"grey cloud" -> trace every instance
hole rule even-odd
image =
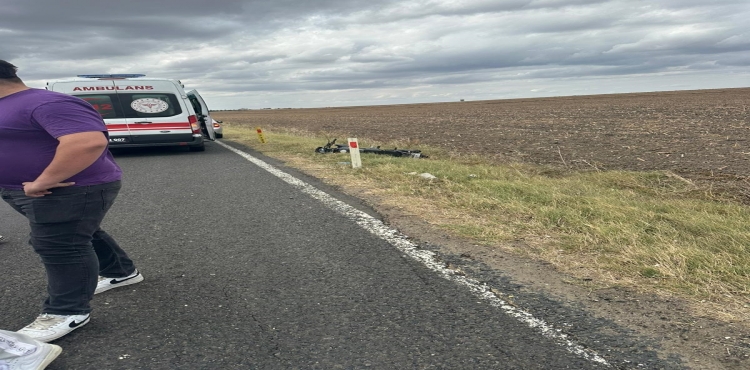
[[[723,71],[750,74],[750,25],[746,21],[750,11],[746,0],[655,0],[651,1],[617,0],[366,0],[275,1],[255,0],[140,0],[113,2],[38,0],[5,0],[0,11],[0,59],[17,60],[24,78],[39,81],[82,73],[111,72],[142,72],[150,75],[179,78],[216,94],[266,93],[270,96],[277,93],[314,94],[318,91],[346,90],[359,92],[396,90],[424,86],[457,86],[533,79],[568,82],[589,78],[656,76],[652,86],[657,90],[659,75],[689,72],[692,77],[706,72],[719,77]],[[679,86],[691,86],[688,80]]]
[[[196,19],[209,17],[219,20],[223,19],[238,22],[293,19],[302,16],[319,13],[324,14],[332,14],[370,7],[378,7],[393,2],[393,0],[318,0],[314,1],[276,0],[272,1],[262,0],[145,0],[111,1],[69,0],[63,2],[56,0],[4,0],[4,10],[0,15],[0,24],[7,25],[15,19],[14,26],[18,26],[25,20],[28,27],[32,27],[31,23],[42,26],[49,25],[56,27],[75,27],[104,21],[135,20],[150,17],[156,18],[169,17],[180,19],[182,23],[199,28],[208,25],[196,23]]]
[[[406,6],[398,7],[390,11],[383,12],[377,11],[365,12],[357,21],[371,23],[393,22],[401,20],[423,18],[437,16],[453,17],[492,13],[507,13],[512,12],[544,9],[553,10],[597,4],[603,4],[608,0],[507,0],[505,1],[479,1],[464,3],[451,2],[447,4],[443,4],[438,1],[428,1],[413,7]],[[409,2],[401,2],[407,4]]]
[[[288,60],[291,62],[295,62],[309,64],[324,64],[331,63],[351,54],[351,50],[339,48],[320,48],[320,49],[305,51],[295,55]]]

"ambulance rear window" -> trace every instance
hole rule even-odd
[[[113,103],[109,95],[87,95],[83,96],[78,96],[86,101],[94,107],[101,116],[103,118],[117,118],[117,112],[115,111]]]
[[[74,95],[86,101],[94,107],[104,119],[113,118],[127,118],[170,117],[180,115],[182,111],[177,95],[166,93],[111,93],[113,94]]]
[[[173,94],[145,93],[118,93],[118,97],[120,98],[124,112],[126,118],[159,117],[170,117],[182,113],[178,98]]]

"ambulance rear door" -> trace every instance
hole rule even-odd
[[[197,115],[203,134],[208,137],[212,141],[216,139],[215,133],[213,127],[213,122],[210,116],[208,107],[204,100],[196,90],[191,90],[186,93]]]
[[[47,85],[49,90],[63,93],[75,96],[86,101],[94,107],[99,113],[103,119],[107,128],[110,144],[114,146],[118,144],[125,144],[131,142],[131,133],[121,105],[117,95],[117,91],[112,79],[76,79],[70,81],[52,82]]]
[[[114,81],[116,86],[130,131],[133,144],[140,144],[153,145],[160,144],[189,143],[194,141],[192,128],[189,117],[190,113],[184,101],[184,90],[174,82],[170,80],[127,79]]]

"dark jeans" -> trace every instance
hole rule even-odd
[[[93,298],[99,275],[109,277],[122,277],[132,274],[135,270],[134,264],[113,238],[100,228],[102,220],[114,202],[121,186],[119,181],[99,185],[75,187],[67,187],[51,189],[52,194],[37,198],[27,197],[22,190],[0,189],[1,198],[27,218],[31,229],[30,236],[30,243],[43,262],[47,273],[49,297],[45,300],[42,312],[51,314],[66,315],[86,314],[92,311],[88,302]]]

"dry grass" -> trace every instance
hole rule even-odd
[[[227,139],[242,143],[343,188],[364,190],[386,204],[422,218],[431,224],[459,237],[512,253],[547,261],[575,277],[595,279],[605,285],[617,285],[676,295],[710,303],[712,307],[721,307],[729,318],[748,314],[750,309],[750,209],[740,204],[715,198],[690,182],[669,172],[579,171],[564,172],[548,167],[516,164],[505,166],[489,163],[478,157],[462,156],[429,147],[430,159],[407,159],[363,154],[364,167],[358,171],[343,163],[350,159],[347,154],[315,154],[313,149],[328,140],[299,131],[289,132],[266,130],[268,144],[260,145],[252,128],[227,124]],[[360,137],[361,147],[376,145],[406,147],[408,143],[373,143]],[[413,174],[426,172],[437,176],[437,180],[426,180]]]

